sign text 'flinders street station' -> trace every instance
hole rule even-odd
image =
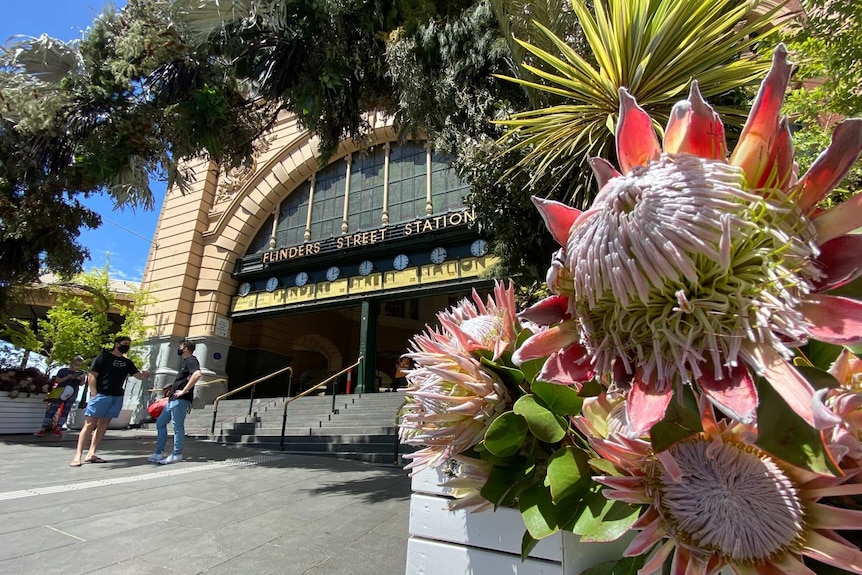
[[[404,223],[351,234],[347,234],[318,241],[267,251],[262,254],[262,264],[270,264],[357,247],[365,247],[416,235],[424,234],[441,230],[465,226],[475,221],[475,212],[468,209],[419,219]]]

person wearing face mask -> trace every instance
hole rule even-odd
[[[169,402],[156,421],[157,433],[157,441],[156,452],[147,458],[149,462],[162,464],[169,464],[178,462],[182,460],[185,433],[184,424],[186,416],[191,407],[194,393],[193,388],[202,375],[199,362],[193,354],[196,346],[194,342],[185,340],[180,343],[177,354],[182,357],[182,364],[174,383],[164,390],[164,395],[169,398]],[[172,452],[167,456],[165,450],[167,442],[167,426],[169,422],[173,423],[174,436]]]
[[[139,371],[132,361],[124,355],[130,350],[131,340],[128,336],[118,336],[114,341],[113,349],[102,353],[94,359],[90,367],[87,380],[91,398],[86,407],[84,424],[79,435],[75,457],[68,465],[79,468],[82,464],[83,449],[88,440],[90,444],[84,463],[105,463],[106,461],[95,454],[111,420],[119,415],[123,404],[124,386],[126,380],[129,375],[142,380],[149,376],[148,371]]]

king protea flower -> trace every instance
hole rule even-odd
[[[862,360],[845,348],[828,371],[836,378],[840,385],[836,388],[825,388],[817,391],[816,396],[824,401],[815,404],[815,415],[824,421],[824,435],[829,448],[835,459],[845,469],[862,469]]]
[[[788,121],[778,116],[791,71],[784,45],[779,45],[735,150],[728,159],[722,122],[692,83],[689,99],[674,105],[661,148],[650,118],[623,88],[615,141],[622,174],[602,159],[590,161],[602,189],[585,213],[555,201],[534,200],[548,227],[562,247],[549,273],[549,287],[557,294],[524,313],[524,317],[553,327],[533,336],[515,353],[515,361],[550,356],[540,376],[543,380],[574,385],[598,375],[615,381],[628,393],[627,412],[634,434],[642,433],[662,418],[676,387],[691,383],[724,412],[745,423],[754,421],[758,399],[751,372],[764,376],[796,413],[815,426],[813,387],[789,363],[794,348],[813,338],[842,345],[862,343],[862,301],[818,293],[856,278],[862,266],[862,236],[847,235],[862,223],[862,194],[824,212],[815,205],[842,180],[862,150],[862,119],[850,119],[836,126],[831,144],[802,178],[796,178]]]
[[[403,457],[413,460],[406,468],[417,470],[442,465],[453,456],[471,448],[484,438],[485,431],[492,421],[511,406],[511,398],[504,384],[494,372],[483,366],[477,353],[484,351],[496,358],[506,351],[512,351],[519,327],[515,312],[514,288],[510,282],[508,289],[498,282],[492,296],[484,303],[474,289],[472,302],[466,299],[450,309],[437,314],[441,328],[427,330],[413,338],[409,355],[417,366],[407,374],[408,386],[406,401],[401,411],[399,436],[402,443],[425,448]]]
[[[797,468],[775,458],[748,442],[754,435],[752,428],[737,422],[717,421],[709,404],[701,401],[702,431],[655,455],[648,441],[612,431],[602,417],[611,417],[613,402],[602,402],[601,398],[573,420],[598,454],[614,466],[619,474],[593,477],[608,488],[602,493],[610,498],[647,507],[632,527],[640,532],[624,553],[627,557],[651,554],[639,574],[658,573],[666,559],[673,554],[671,573],[682,575],[712,575],[727,566],[740,575],[814,575],[803,563],[806,556],[853,573],[862,573],[862,552],[838,534],[836,530],[858,530],[862,522],[862,512],[831,506],[824,498],[862,494],[862,484]]]

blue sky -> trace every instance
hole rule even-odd
[[[90,250],[91,259],[84,264],[85,269],[104,266],[109,259],[112,277],[134,281],[141,281],[158,217],[158,213],[165,194],[165,183],[156,181],[150,181],[156,200],[155,211],[135,210],[115,210],[112,201],[105,193],[85,200],[86,205],[102,216],[103,225],[95,230],[81,230],[80,243]],[[0,43],[4,44],[12,35],[38,36],[43,33],[65,41],[80,38],[83,32],[108,3],[91,0],[0,0]],[[117,0],[113,5],[122,7],[126,0]]]

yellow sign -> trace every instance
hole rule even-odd
[[[490,256],[485,256],[478,258],[466,258],[461,260],[461,278],[473,277],[477,277],[483,274],[486,270],[489,267],[497,262],[497,258]]]
[[[439,265],[428,265],[420,267],[420,280],[422,284],[426,284],[452,280],[457,280],[459,277],[457,262],[449,262]]]
[[[390,289],[419,286],[419,276],[418,274],[419,268],[410,268],[400,271],[392,271],[384,272],[383,277],[383,285],[384,289]]]
[[[286,289],[285,303],[289,304],[305,302],[314,300],[315,296],[315,284],[312,284],[301,287],[291,287]]]
[[[257,298],[257,294],[251,294],[244,297],[238,297],[234,298],[233,306],[231,311],[244,311],[248,310],[255,309],[256,305]]]
[[[332,282],[322,282],[317,284],[316,299],[324,299],[344,296],[348,295],[348,279],[342,279]]]
[[[283,305],[285,302],[286,289],[281,289],[271,293],[263,292],[258,294],[257,304],[257,308],[271,307],[278,305]]]
[[[349,294],[355,294],[378,291],[382,288],[382,273],[377,273],[366,276],[355,277],[349,278]]]

